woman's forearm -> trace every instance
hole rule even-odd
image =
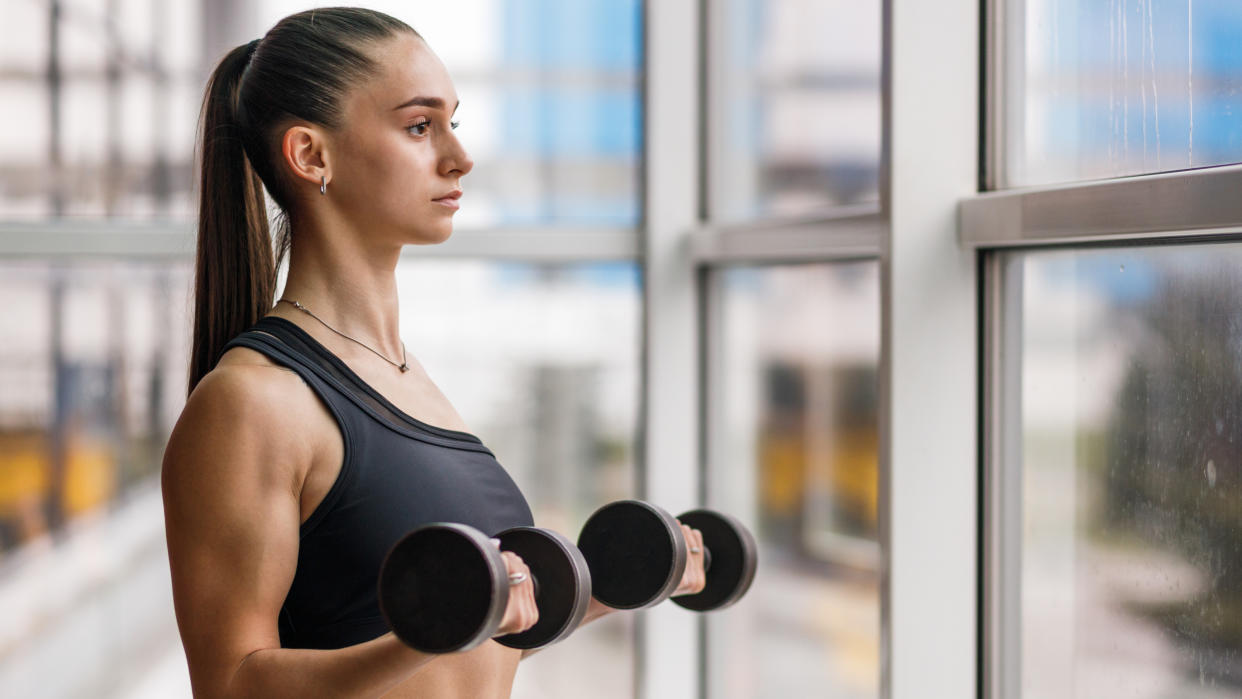
[[[591,622],[602,617],[621,610],[615,609],[607,606],[592,597],[589,603],[587,611],[582,621],[579,625],[579,629]],[[537,652],[539,648],[524,650],[521,657],[524,659]]]
[[[391,632],[370,641],[336,650],[289,649],[280,648],[266,649],[253,652],[236,669],[223,697],[304,697],[308,696],[379,697],[415,674],[438,656],[417,651],[405,645]]]
[[[612,613],[619,611],[600,602],[592,596],[589,604],[587,612],[583,619],[582,626],[590,622]]]

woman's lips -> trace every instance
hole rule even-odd
[[[443,197],[432,200],[451,209],[455,210],[459,208],[458,200],[462,195],[462,190],[454,190]]]

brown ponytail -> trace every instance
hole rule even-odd
[[[263,185],[246,156],[237,115],[239,86],[250,55],[249,45],[241,45],[226,54],[209,80],[202,112],[201,137],[201,171],[193,339],[188,392],[192,392],[199,381],[213,367],[223,346],[267,312],[275,300],[276,269],[265,206]]]
[[[337,129],[341,124],[341,104],[349,89],[374,74],[378,68],[369,55],[375,43],[403,32],[419,36],[409,25],[382,13],[359,8],[319,8],[285,17],[260,40],[233,49],[222,59],[209,80],[202,109],[200,155],[201,171],[193,335],[187,396],[216,363],[225,344],[265,315],[275,301],[277,267],[289,246],[289,226],[283,225],[274,247],[270,233],[264,195],[264,186],[283,214],[291,214],[291,184],[273,160],[282,126],[294,119]]]

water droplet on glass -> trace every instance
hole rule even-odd
[[[1213,460],[1208,460],[1205,470],[1209,486],[1214,488],[1216,481],[1216,467]]]

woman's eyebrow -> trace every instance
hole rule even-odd
[[[395,107],[393,111],[412,106],[424,106],[439,109],[444,109],[446,103],[442,99],[435,97],[416,96]],[[460,104],[460,100],[454,107],[453,113],[455,113],[457,108]]]

